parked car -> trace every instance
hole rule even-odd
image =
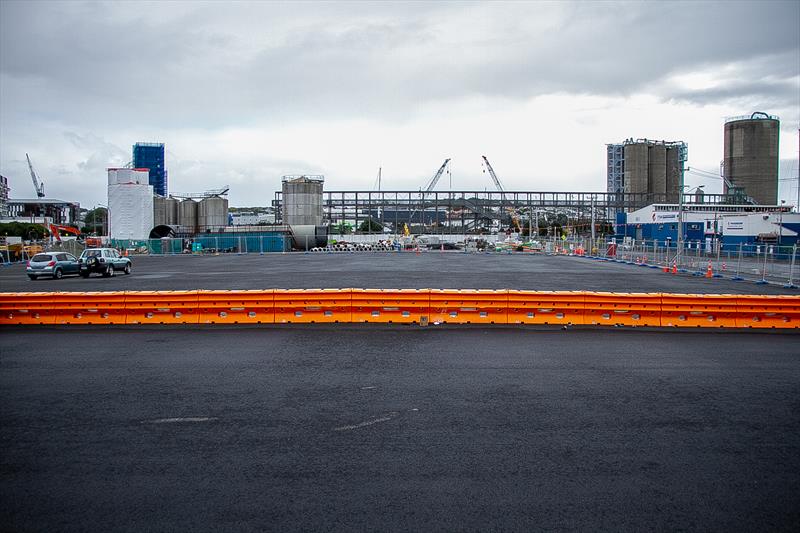
[[[91,273],[100,273],[105,277],[112,277],[118,270],[130,275],[132,266],[131,261],[128,257],[121,256],[119,252],[115,249],[109,248],[90,248],[84,250],[79,259],[80,269],[80,275],[85,278],[89,277]]]
[[[77,275],[79,272],[79,265],[78,260],[71,254],[65,252],[56,251],[37,253],[27,262],[26,273],[31,280],[35,280],[39,277],[44,276],[52,277],[54,279],[60,279],[65,275]]]

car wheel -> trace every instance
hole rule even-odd
[[[128,275],[131,273],[131,264],[129,263],[127,263],[124,268],[124,272],[127,276]]]
[[[28,275],[29,279],[34,281],[37,280],[37,276],[33,275]]]
[[[53,278],[58,280],[63,278],[63,273],[61,269],[56,269],[53,274]]]
[[[106,277],[113,277],[114,275],[114,266],[109,264],[106,269],[103,275]]]
[[[90,274],[91,273],[87,271],[85,272],[81,272],[80,275],[84,278],[89,278]]]

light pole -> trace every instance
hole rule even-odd
[[[781,200],[781,204],[779,212],[779,225],[778,248],[778,253],[780,253],[780,250],[782,238],[782,217],[784,209],[785,200]]]

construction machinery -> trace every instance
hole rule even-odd
[[[60,232],[64,231],[65,232],[73,234],[78,236],[82,233],[77,228],[69,226],[58,225],[56,224],[46,223],[42,225],[50,232],[52,237],[56,240],[60,242],[61,240]]]
[[[447,168],[448,165],[451,159],[447,158],[439,168],[432,178],[430,180],[423,191],[421,191],[420,196],[420,204],[422,207],[423,212],[424,208],[425,193],[432,192],[435,187]],[[409,222],[413,222],[413,215],[419,210],[415,207],[411,212],[409,216]]]
[[[44,183],[39,180],[35,172],[28,154],[26,152],[26,157],[32,179],[36,192],[38,198],[42,198],[45,196],[44,189]]]

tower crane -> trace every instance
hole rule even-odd
[[[26,152],[26,157],[30,172],[31,176],[38,198],[42,198],[45,196],[44,189],[44,183],[40,184],[36,174],[33,168],[29,157]]]

